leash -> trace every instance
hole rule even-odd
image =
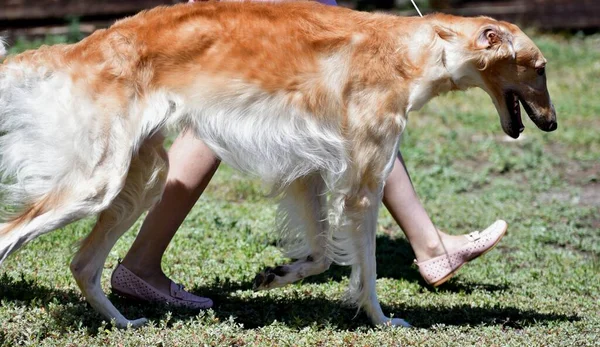
[[[423,16],[419,9],[414,0],[411,0],[411,2],[415,8],[420,17],[424,17]]]

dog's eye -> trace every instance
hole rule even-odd
[[[545,67],[541,67],[543,68],[538,68],[537,67],[536,72],[539,76],[543,76],[545,73]]]

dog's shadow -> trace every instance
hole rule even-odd
[[[292,328],[299,329],[308,326],[332,326],[347,331],[371,326],[364,313],[356,314],[356,309],[344,306],[341,301],[322,295],[315,295],[282,297],[278,295],[248,296],[241,297],[234,294],[239,290],[250,290],[253,282],[232,283],[226,280],[203,287],[192,288],[193,293],[210,297],[215,301],[214,316],[222,322],[233,317],[235,322],[249,329],[267,326],[276,321],[281,322]],[[551,321],[576,321],[581,318],[575,315],[549,314],[507,306],[472,307],[468,304],[447,306],[410,306],[401,305],[383,306],[384,312],[396,313],[417,327],[427,328],[435,324],[456,325],[499,325],[516,328]],[[53,318],[57,330],[66,333],[71,327],[79,325],[85,327],[90,335],[95,335],[101,326],[102,319],[83,299],[79,291],[50,288],[39,284],[33,279],[14,279],[5,274],[0,277],[0,300],[16,302],[28,306],[44,306]],[[421,283],[426,287],[418,271],[412,264],[413,254],[408,242],[402,238],[377,237],[377,265],[379,277],[398,279]],[[145,317],[157,321],[170,315],[170,322],[189,319],[196,316],[197,312],[173,309],[163,305],[140,304],[109,294],[109,298],[126,317],[134,318]],[[506,286],[452,280],[435,291],[471,293],[475,290],[491,291],[508,290]],[[323,283],[346,280],[350,272],[349,267],[333,266],[328,272],[304,281],[310,283]]]
[[[214,316],[220,321],[226,321],[232,317],[236,323],[242,324],[245,329],[253,329],[270,325],[276,321],[281,322],[293,329],[301,329],[308,326],[334,327],[341,330],[355,330],[371,326],[365,314],[356,314],[356,309],[344,306],[340,301],[323,296],[284,297],[268,295],[242,298],[231,294],[240,289],[249,289],[252,281],[243,283],[218,283],[205,287],[194,288],[192,292],[213,298],[215,302]],[[384,311],[400,314],[416,327],[427,328],[435,324],[456,325],[500,325],[504,328],[514,328],[519,329],[527,326],[559,321],[577,321],[582,319],[575,315],[544,313],[512,307],[500,307],[496,306],[478,307],[465,304],[448,306],[411,306],[403,305],[383,306]],[[15,279],[4,274],[0,279],[0,300],[13,302],[26,306],[43,306],[52,318],[54,326],[59,333],[67,333],[75,326],[85,327],[89,335],[95,336],[102,326],[102,319],[82,298],[79,292],[72,290],[61,290],[37,284],[35,280]],[[110,294],[109,298],[126,317],[137,318],[144,316],[156,322],[170,315],[170,324],[176,321],[194,318],[198,312],[182,310],[173,311],[164,305],[151,305],[132,302]]]
[[[283,298],[279,297],[275,298],[268,296],[249,299],[242,299],[235,297],[222,296],[218,295],[212,295],[216,300],[216,314],[219,319],[224,320],[234,317],[235,322],[241,324],[247,329],[259,328],[270,325],[274,322],[281,322],[291,328],[299,330],[309,326],[326,327],[333,327],[337,330],[354,331],[358,329],[371,327],[369,319],[364,313],[357,314],[356,308],[345,306],[341,301],[322,296]],[[394,305],[382,305],[383,311],[405,319],[417,328],[428,328],[434,325],[443,324],[450,326],[457,326],[500,325],[504,327],[520,329],[527,326],[542,324],[546,322],[567,321],[578,321],[582,318],[575,315],[569,315],[550,313],[540,313],[533,310],[525,310],[514,307],[498,307],[498,305],[485,307],[474,307],[466,303],[461,305],[443,306],[426,305],[422,306]],[[206,288],[202,288],[202,293],[206,293]]]

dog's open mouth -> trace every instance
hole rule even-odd
[[[521,116],[520,98],[516,93],[508,90],[505,94],[505,100],[508,112],[511,118],[512,129],[511,130],[512,136],[516,138],[521,133],[524,131],[524,127]]]

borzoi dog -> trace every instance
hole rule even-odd
[[[364,310],[374,324],[407,325],[403,319],[385,317],[376,295],[375,231],[383,184],[392,167],[407,115],[441,93],[478,86],[488,93],[499,114],[503,130],[515,139],[523,130],[520,103],[538,127],[548,132],[557,129],[556,115],[546,87],[545,58],[532,41],[515,25],[484,17],[464,18],[440,14],[417,18],[359,12],[307,2],[261,3],[189,3],[153,9],[123,20],[75,44],[44,47],[8,58],[0,67],[0,163],[3,205],[9,210],[0,226],[0,262],[31,239],[93,214],[99,217],[91,233],[82,241],[70,268],[85,298],[100,313],[120,327],[140,326],[146,319],[129,320],[120,313],[103,293],[99,282],[106,257],[118,238],[161,197],[168,168],[162,133],[168,127],[191,130],[225,162],[241,171],[262,177],[281,197],[279,224],[289,255],[298,260],[275,273],[259,290],[280,286],[327,270],[332,262],[353,266],[349,292],[356,305]]]

